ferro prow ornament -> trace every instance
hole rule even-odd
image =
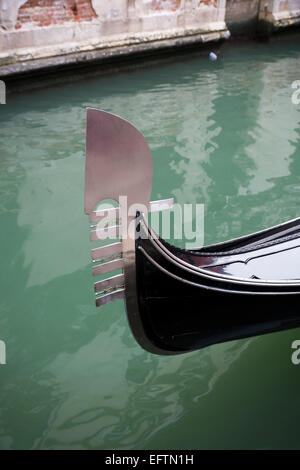
[[[192,250],[181,249],[168,243],[157,235],[147,222],[146,213],[173,208],[173,199],[150,202],[152,179],[152,160],[149,147],[143,136],[133,125],[119,117],[97,109],[87,109],[85,211],[94,225],[104,220],[110,221],[112,225],[91,231],[90,240],[95,241],[107,238],[114,232],[120,238],[119,242],[92,249],[93,273],[96,276],[122,269],[120,274],[95,282],[96,305],[100,306],[110,301],[124,298],[129,325],[135,338],[143,348],[153,353],[166,355],[183,353],[221,342],[300,326],[300,219],[295,219],[265,230],[229,241]],[[118,202],[126,199],[126,203],[107,210],[94,210],[100,202],[111,198]]]

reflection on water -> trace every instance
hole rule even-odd
[[[115,324],[78,350],[75,354],[60,354],[43,373],[51,376],[58,396],[64,397],[50,416],[49,431],[44,434],[43,438],[36,441],[35,448],[51,448],[75,446],[90,448],[134,448],[142,442],[145,447],[155,433],[176,421],[185,413],[187,402],[190,409],[196,407],[201,397],[211,392],[217,380],[247,347],[250,342],[235,344],[222,344],[219,348],[207,349],[199,354],[165,359],[150,355],[120,340],[124,334],[123,320],[121,325]],[[87,385],[89,392],[87,396]]]
[[[253,162],[253,169],[250,171],[251,179],[246,187],[241,188],[240,194],[256,194],[273,187],[276,183],[276,178],[278,178],[290,175],[290,165],[295,149],[297,152],[297,143],[299,139],[299,107],[292,105],[290,100],[287,99],[287,95],[291,95],[291,84],[293,80],[293,70],[296,70],[298,62],[297,58],[288,58],[271,64],[264,68],[262,78],[263,88],[257,109],[257,124],[250,132],[253,141],[250,145],[246,147],[245,152]],[[289,116],[288,121],[283,117]]]
[[[94,106],[116,113],[131,121],[142,131],[149,143],[153,154],[154,176],[152,200],[174,196],[179,203],[205,203],[205,242],[210,243],[240,235],[299,216],[298,198],[300,190],[299,107],[291,103],[291,84],[298,76],[300,53],[295,39],[281,43],[246,45],[224,49],[218,62],[212,63],[200,56],[129,73],[123,73],[10,97],[7,105],[1,107],[0,211],[1,229],[1,257],[0,338],[7,344],[7,365],[0,368],[0,448],[64,448],[85,449],[104,448],[127,449],[135,448],[298,447],[293,438],[297,415],[298,374],[296,368],[290,367],[289,352],[290,344],[297,336],[296,330],[218,345],[183,356],[161,357],[148,354],[135,343],[129,331],[122,302],[116,302],[97,310],[93,304],[87,221],[83,213],[83,203],[85,106]],[[280,434],[270,424],[269,415],[284,407],[284,433]],[[275,350],[284,382],[277,384],[278,370],[271,367],[270,352]],[[199,316],[208,309],[199,304]]]

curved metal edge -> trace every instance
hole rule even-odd
[[[185,270],[189,271],[201,277],[211,279],[216,279],[220,281],[239,284],[262,286],[274,286],[278,287],[291,286],[300,286],[300,280],[298,282],[287,280],[279,280],[275,281],[261,280],[242,278],[237,277],[233,276],[229,276],[222,274],[212,272],[208,274],[208,270],[203,269],[199,267],[196,267],[182,260],[177,257],[172,253],[160,242],[158,237],[151,227],[147,222],[143,216],[140,221],[145,227],[149,234],[149,239],[151,242],[162,255],[172,263],[180,267]]]
[[[298,218],[290,219],[284,222],[265,229],[260,230],[254,233],[243,235],[239,237],[226,240],[216,243],[197,248],[190,250],[185,251],[193,253],[200,251],[204,249],[208,249],[212,250],[215,248],[219,248],[223,246],[221,245],[235,243],[246,241],[253,236],[260,236],[271,232],[278,229],[284,229],[291,224],[291,230],[297,223],[300,224],[300,217],[296,217]]]
[[[256,295],[262,296],[275,295],[300,295],[300,291],[293,291],[289,292],[281,291],[283,292],[263,291],[248,291],[240,290],[242,291],[235,290],[231,288],[226,290],[221,288],[208,286],[188,280],[177,275],[172,273],[162,266],[150,256],[144,248],[138,247],[141,252],[155,267],[168,276],[171,277],[177,281],[187,284],[191,286],[200,288],[212,291],[224,293],[252,296],[251,295],[258,296]]]

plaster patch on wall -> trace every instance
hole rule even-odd
[[[126,0],[91,0],[91,3],[94,10],[99,19],[105,20],[124,19],[127,17],[127,13],[128,1]]]
[[[0,0],[0,27],[6,30],[13,30],[15,26],[17,20],[19,8],[24,4],[25,4],[27,0]]]

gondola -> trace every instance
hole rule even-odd
[[[94,285],[97,307],[115,300],[124,299],[129,325],[136,340],[148,352],[163,355],[181,354],[218,343],[282,330],[300,326],[300,218],[295,219],[265,230],[221,243],[190,250],[173,246],[158,236],[148,223],[147,213],[171,208],[174,202],[172,198],[161,201],[150,202],[152,179],[152,161],[150,149],[142,134],[129,122],[117,116],[91,107],[87,111],[85,213],[89,215],[92,228],[90,235],[92,241],[104,240],[112,236],[121,238],[116,242],[94,248],[92,254],[94,276],[109,276],[96,281]],[[109,199],[120,203],[115,208],[101,210],[97,208],[100,202]],[[110,276],[112,272],[120,270],[117,274]]]

